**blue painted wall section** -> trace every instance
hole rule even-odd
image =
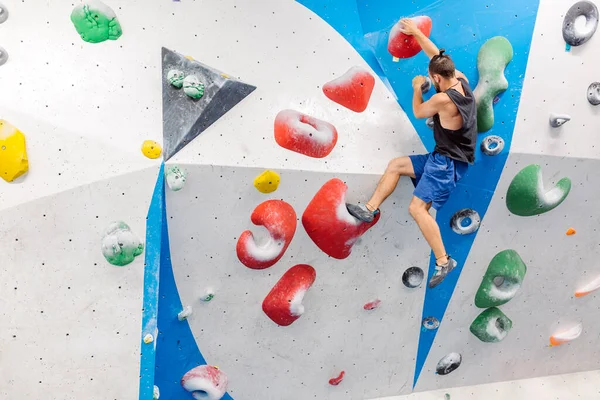
[[[465,73],[474,89],[478,81],[477,65],[477,53],[485,41],[495,36],[505,36],[511,43],[514,50],[514,57],[505,72],[510,86],[495,106],[495,124],[491,131],[479,135],[475,165],[471,167],[446,204],[436,215],[447,250],[458,262],[458,267],[444,282],[434,289],[426,288],[422,317],[435,316],[441,322],[476,235],[457,236],[451,229],[449,222],[452,215],[461,208],[472,208],[484,217],[507,159],[516,120],[531,41],[540,0],[505,0],[501,2],[483,2],[479,0],[464,0],[460,2],[448,0],[417,0],[411,1],[367,0],[300,0],[300,2],[318,14],[348,40],[371,66],[375,57],[379,66],[373,70],[379,74],[383,72],[396,95],[400,106],[404,109],[428,151],[432,151],[434,147],[432,132],[425,124],[425,120],[416,120],[412,113],[412,95],[411,80],[416,75],[427,75],[428,58],[422,52],[412,58],[394,62],[386,47],[390,29],[400,18],[421,15],[428,15],[433,21],[431,39],[441,48],[445,48],[455,61],[458,69]],[[416,384],[437,332],[422,329],[418,345],[413,386]],[[502,137],[505,142],[505,149],[500,155],[492,157],[483,155],[479,148],[482,138],[491,134]],[[433,273],[435,259],[431,256],[429,268],[429,278]],[[362,40],[356,31],[360,26],[363,31]],[[371,48],[371,55],[365,55],[365,47]],[[357,14],[361,24],[355,23]]]
[[[140,383],[139,398],[145,400],[152,399],[153,395],[155,364],[155,344],[144,344],[143,337],[149,333],[154,336],[157,329],[158,295],[159,287],[159,275],[161,252],[161,242],[164,208],[164,163],[160,169],[147,216],[145,254],[144,287],[144,297],[142,319],[142,331],[140,370]]]
[[[181,387],[180,380],[187,371],[206,362],[199,349],[187,321],[179,321],[177,315],[183,309],[176,285],[171,262],[168,228],[166,210],[164,168],[164,163],[159,173],[148,215],[146,245],[146,258],[144,288],[144,301],[142,337],[149,333],[155,335],[155,341],[149,345],[142,342],[140,389],[140,400],[149,400],[153,398],[153,385],[160,387],[160,400],[179,400],[193,397]],[[233,400],[228,393],[222,400]],[[199,310],[195,310],[195,317],[201,318]]]

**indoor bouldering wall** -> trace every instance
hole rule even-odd
[[[598,12],[592,2],[568,0],[509,0],[491,3],[420,0],[409,2],[339,0],[195,1],[88,0],[43,2],[5,0],[0,9],[0,181],[0,248],[2,252],[2,335],[0,395],[4,398],[179,399],[372,399],[407,395],[409,399],[530,397],[591,398],[598,390],[581,382],[595,379],[600,368],[595,342],[600,328],[596,318],[600,270],[596,268],[597,182],[598,156],[594,138],[600,93],[595,74]],[[373,223],[360,223],[347,212],[345,202],[365,202],[391,158],[432,151],[434,143],[428,124],[413,117],[410,83],[414,75],[427,73],[426,55],[397,29],[401,17],[413,17],[439,47],[446,49],[469,79],[478,101],[478,138],[476,160],[446,205],[435,214],[448,251],[460,264],[437,288],[427,288],[433,262],[429,248],[407,210],[414,186],[404,177]]]

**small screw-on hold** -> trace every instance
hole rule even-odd
[[[428,117],[426,121],[426,125],[431,129],[435,128],[434,127],[434,121],[432,117]]]
[[[153,392],[153,400],[159,400],[160,396],[160,391],[158,387],[159,386],[154,385]]]
[[[143,339],[143,341],[145,344],[149,344],[153,342],[154,340],[154,338],[152,334],[146,334]]]
[[[192,316],[192,307],[188,305],[189,306],[184,307],[184,308],[182,311],[178,313],[178,319],[179,321],[183,321],[187,319],[191,314]]]
[[[207,288],[201,296],[200,299],[205,302],[209,302],[210,301],[214,298],[215,294],[213,289],[211,288]]]
[[[424,78],[426,79],[424,83],[421,86],[421,92],[424,94],[428,92],[431,89],[432,83],[429,77]]]
[[[4,23],[8,18],[9,17],[9,13],[8,10],[5,5],[0,3],[0,24]]]
[[[8,60],[9,56],[7,51],[4,48],[0,47],[0,66],[5,64]]]
[[[565,114],[559,114],[551,113],[549,118],[549,122],[551,127],[556,128],[561,126],[572,119],[571,118],[570,116]]]

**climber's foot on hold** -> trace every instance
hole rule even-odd
[[[366,205],[362,205],[346,204],[347,209],[350,214],[357,219],[363,222],[369,223],[373,221],[375,217],[379,212],[379,209],[373,210],[369,209]]]
[[[433,288],[440,284],[451,271],[456,267],[457,263],[455,260],[448,256],[447,261],[443,264],[436,264],[435,268],[436,270],[429,282],[429,288]]]

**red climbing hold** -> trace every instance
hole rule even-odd
[[[366,310],[372,310],[378,308],[381,303],[381,300],[377,299],[375,300],[367,303],[362,307]]]
[[[337,377],[329,379],[329,384],[335,386],[339,385],[343,380],[345,375],[345,371],[341,371],[341,372]]]
[[[275,264],[283,255],[288,247],[294,236],[296,228],[296,214],[292,206],[281,200],[269,200],[262,203],[256,207],[251,216],[251,220],[255,225],[264,226],[269,232],[269,237],[265,244],[258,245],[254,239],[253,233],[249,230],[244,231],[239,237],[236,248],[238,258],[243,264],[249,268],[256,269],[265,269]]]
[[[363,223],[349,214],[346,207],[345,196],[348,187],[340,179],[334,178],[325,183],[315,195],[304,212],[302,218],[302,223],[309,236],[318,247],[326,254],[337,259],[345,259],[350,255],[353,245],[360,237],[364,233],[379,220],[379,213],[371,223]]]
[[[191,393],[194,398],[200,398],[210,400],[217,400],[222,398],[227,391],[228,379],[224,373],[215,366],[204,365],[200,365],[188,371],[182,378],[180,382],[183,388],[187,391]],[[202,393],[200,397],[196,397],[196,393]]]
[[[316,158],[323,158],[330,154],[337,142],[338,138],[338,134],[336,128],[331,124],[308,115],[292,110],[283,110],[277,114],[274,125],[274,134],[276,142],[282,147],[292,151]]]
[[[265,298],[262,304],[262,308],[266,315],[277,324],[281,326],[287,326],[291,324],[301,316],[304,312],[304,307],[302,303],[305,294],[314,282],[316,277],[316,271],[310,265],[300,264],[294,266],[287,271],[274,286]]]
[[[360,67],[353,67],[340,77],[327,83],[323,87],[323,92],[329,99],[351,110],[359,113],[364,111],[367,107],[375,84],[375,78],[366,70]]]
[[[414,36],[407,35],[401,32],[403,25],[399,20],[391,30],[388,42],[388,50],[391,55],[398,58],[409,58],[414,56],[419,53],[422,49]],[[416,24],[420,31],[424,33],[428,37],[430,36],[432,27],[432,20],[427,16],[419,16],[411,18]]]

